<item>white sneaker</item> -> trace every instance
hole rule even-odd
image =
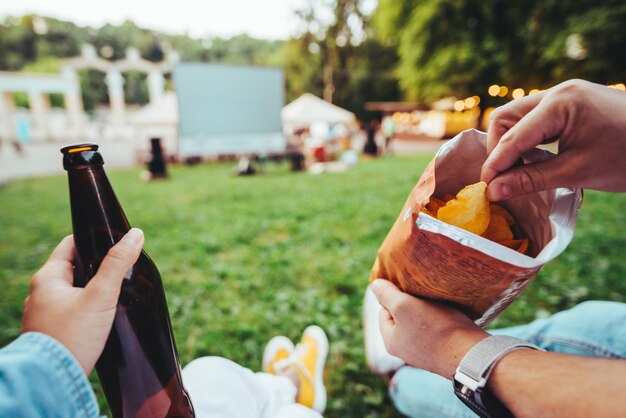
[[[394,372],[405,364],[403,360],[388,353],[385,346],[380,329],[379,315],[382,307],[368,284],[365,294],[363,308],[363,320],[366,362],[368,367],[373,374],[382,375],[388,374]]]
[[[275,366],[279,361],[288,359],[294,351],[294,344],[290,339],[284,336],[275,336],[267,344],[263,353],[262,366],[262,370],[267,373],[276,374],[277,370]]]

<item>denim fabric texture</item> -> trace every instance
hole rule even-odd
[[[83,418],[99,417],[99,408],[93,391],[79,363],[65,347],[54,339],[42,333],[25,333],[8,345],[0,350],[0,417],[23,418],[57,417],[62,418]]]
[[[617,302],[597,301],[588,301],[544,319],[535,320],[530,324],[495,330],[489,330],[490,333],[510,336],[524,339],[548,351],[565,353],[584,356],[617,359],[626,359],[626,304]],[[403,414],[413,418],[432,417],[442,418],[477,417],[453,393],[451,381],[440,376],[405,365],[395,373],[390,385],[390,394],[397,409]]]

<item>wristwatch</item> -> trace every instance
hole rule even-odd
[[[469,350],[461,361],[453,377],[454,392],[461,401],[478,415],[483,418],[489,418],[493,417],[504,418],[514,417],[507,407],[486,388],[487,381],[496,364],[503,356],[512,351],[525,348],[544,350],[526,341],[520,339],[502,335],[491,335],[481,341]]]

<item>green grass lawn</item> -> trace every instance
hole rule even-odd
[[[162,273],[180,356],[183,364],[201,355],[217,355],[226,357],[254,370],[259,370],[264,343],[278,333],[296,340],[307,325],[315,323],[325,328],[331,342],[326,378],[329,395],[327,417],[398,417],[387,396],[384,381],[366,372],[361,325],[361,303],[369,271],[377,250],[431,155],[365,161],[349,172],[316,176],[290,173],[286,165],[269,165],[267,174],[249,178],[232,177],[230,163],[171,168],[171,180],[151,183],[140,182],[138,169],[110,171],[109,176],[132,225],[145,230],[147,250]],[[494,322],[494,327],[522,323],[590,299],[626,301],[625,213],[626,196],[587,192],[573,243],[557,260],[547,265],[525,294]],[[71,232],[67,184],[64,175],[16,182],[0,187],[0,346],[19,335],[22,302],[28,292],[28,281],[61,238]],[[102,396],[95,375],[91,377],[101,400]]]

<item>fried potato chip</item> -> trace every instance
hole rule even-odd
[[[491,202],[490,207],[491,215],[493,216],[495,214],[500,216],[504,218],[509,226],[511,226],[515,224],[515,220],[511,214],[503,207],[499,205],[492,203]]]
[[[421,210],[421,213],[424,213],[435,218],[436,218],[436,215],[434,214],[425,207]]]
[[[523,254],[525,254],[529,243],[527,238],[522,239],[514,240],[509,240],[498,242],[502,245],[517,251]]]
[[[427,206],[428,211],[436,217],[439,209],[446,204],[442,201],[433,196],[431,196],[429,202]]]
[[[521,247],[518,247],[517,251],[523,254],[525,254],[527,250],[529,245],[529,241],[528,238],[525,238],[521,240],[522,242],[520,246]]]
[[[438,210],[437,217],[440,220],[447,223],[464,229],[468,231],[479,235],[483,234],[489,225],[490,219],[489,201],[487,200],[486,193],[487,185],[484,181],[475,184],[467,186],[458,193],[455,199],[449,201],[442,207]]]
[[[482,236],[492,241],[498,242],[505,241],[513,240],[513,233],[511,230],[507,221],[504,217],[497,214],[492,211],[490,221],[488,226]]]
[[[499,244],[515,250],[517,250],[521,244],[521,241],[523,240],[506,240],[508,241],[503,241],[499,242]]]

